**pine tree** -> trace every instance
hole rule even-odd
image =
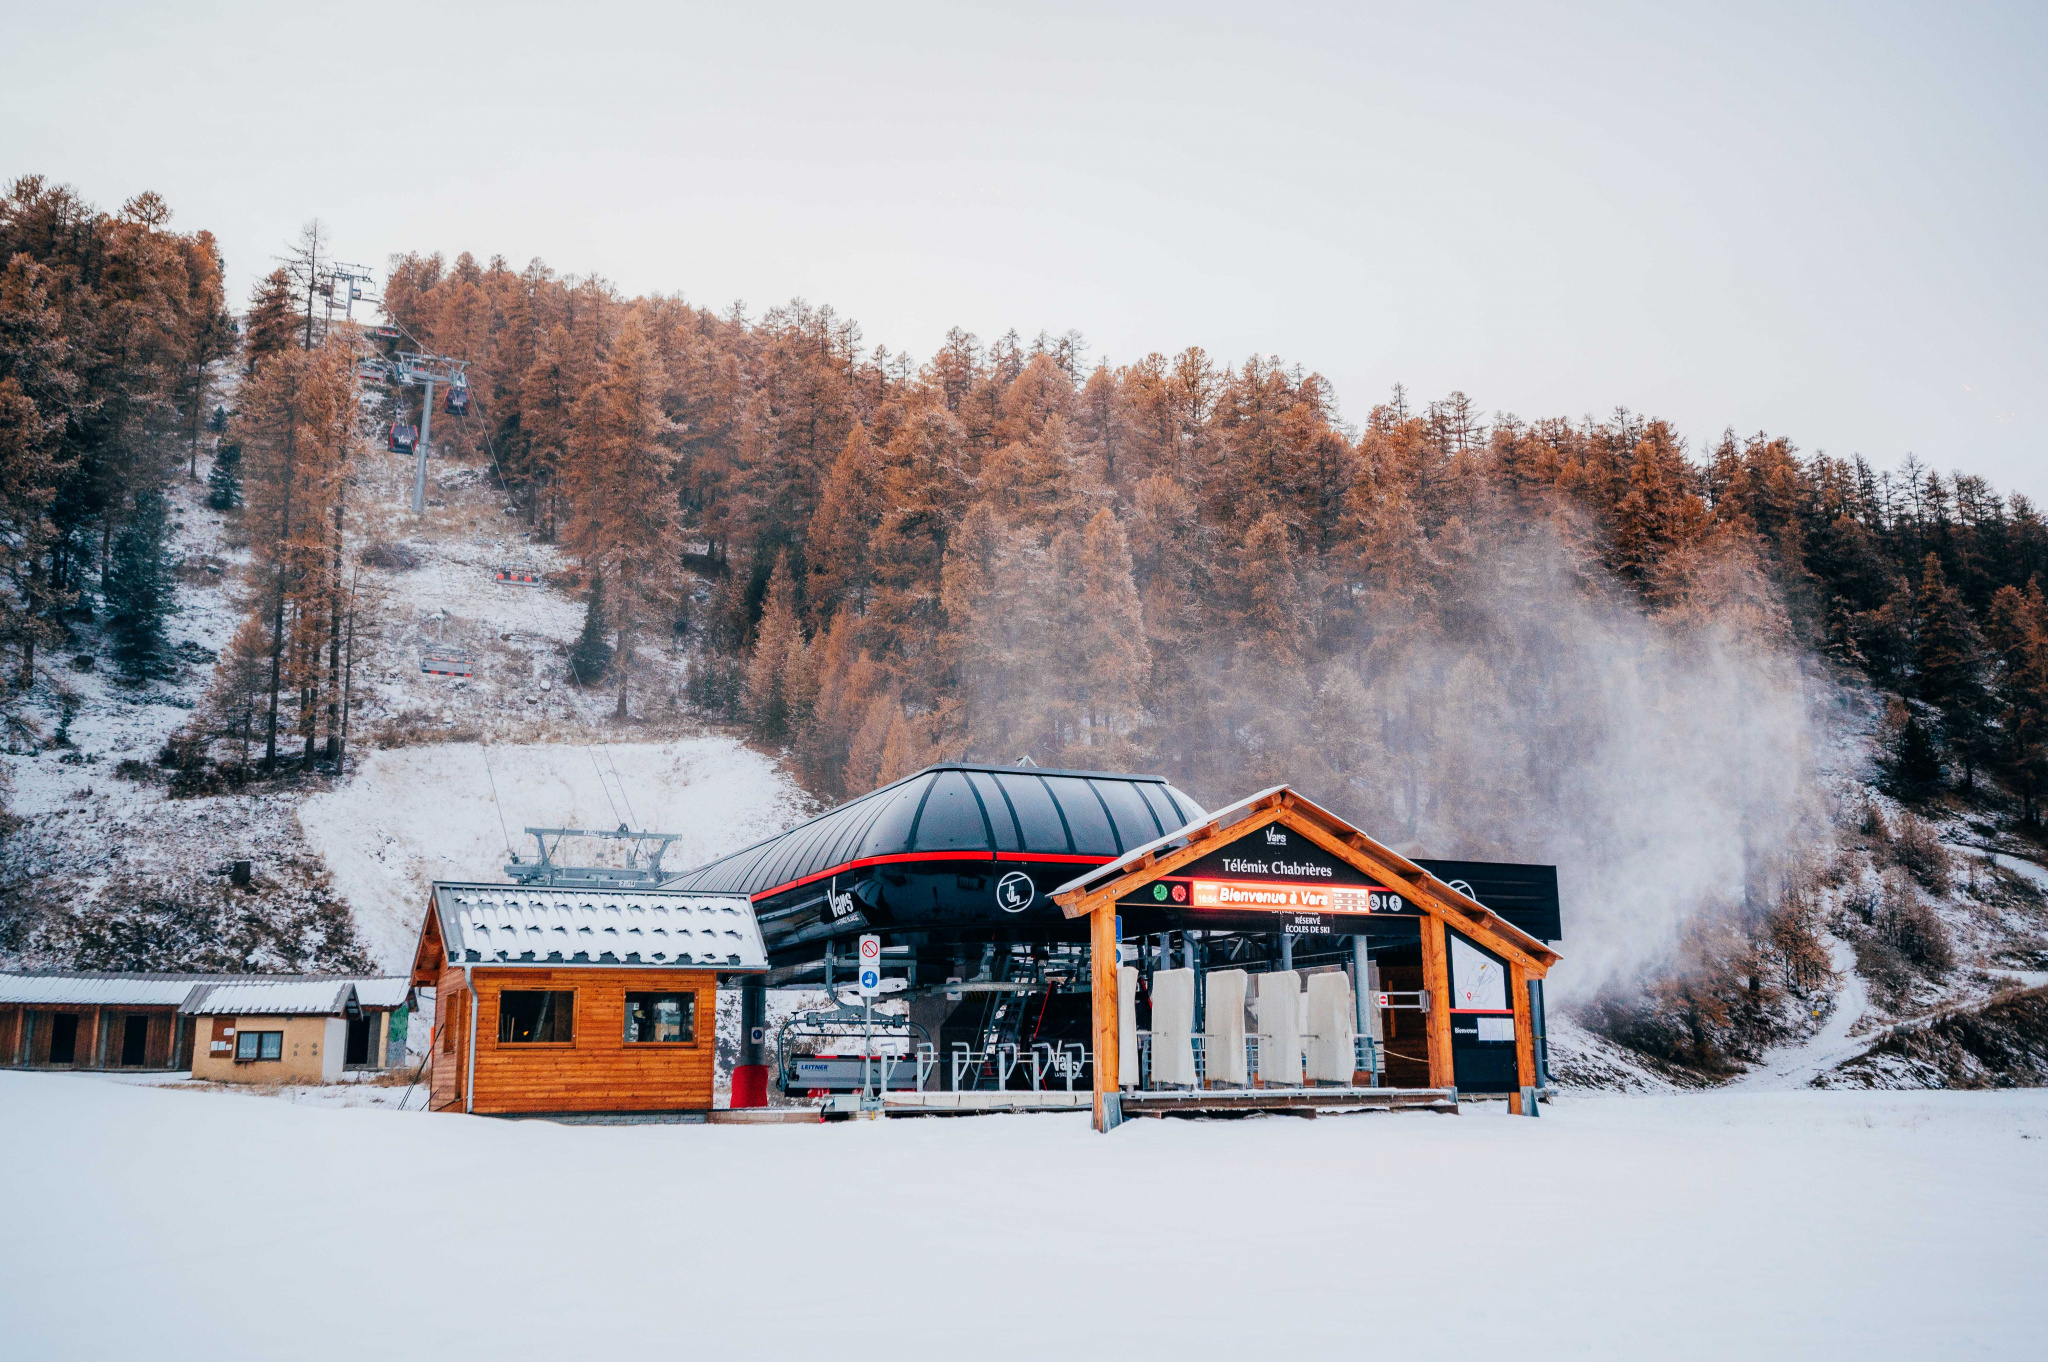
[[[611,650],[606,640],[609,624],[606,612],[604,578],[601,572],[594,574],[581,633],[570,654],[570,665],[574,682],[580,687],[590,685],[602,680],[610,665]]]
[[[882,516],[881,461],[865,427],[856,423],[826,477],[806,536],[804,557],[808,578],[804,600],[812,624],[819,627],[846,606],[856,613],[866,606],[869,585],[871,545]]]
[[[212,465],[208,478],[208,504],[212,509],[226,511],[242,505],[243,492],[240,468],[241,452],[238,445],[223,441],[216,444]]]
[[[293,345],[298,324],[294,311],[293,284],[286,270],[280,266],[257,285],[244,323],[243,350],[246,372],[253,375],[264,359]]]
[[[1075,565],[1077,578],[1064,594],[1075,606],[1069,633],[1079,654],[1085,744],[1098,762],[1109,752],[1114,766],[1136,758],[1130,739],[1139,721],[1151,660],[1144,634],[1142,609],[1133,578],[1132,560],[1122,526],[1107,508],[1098,512],[1081,534]]]
[[[256,608],[264,614],[271,652],[270,701],[265,723],[265,768],[275,767],[284,692],[296,691],[299,730],[310,755],[320,687],[320,646],[330,628],[333,549],[328,523],[344,481],[356,414],[352,353],[346,345],[334,342],[309,352],[290,347],[270,357],[244,387],[230,434],[242,450],[248,507],[245,521],[259,569]]]
[[[101,587],[108,610],[108,627],[114,638],[114,654],[125,675],[140,680],[160,669],[167,653],[165,630],[168,617],[177,611],[174,572],[178,557],[168,549],[169,527],[164,496],[153,488],[137,493],[131,513],[117,538]]]
[[[632,639],[639,625],[675,603],[680,574],[679,503],[671,478],[677,458],[673,445],[674,426],[662,409],[662,373],[641,317],[629,313],[598,376],[579,401],[565,472],[572,508],[570,541],[585,569],[607,576],[619,682],[615,717],[627,718]]]
[[[792,731],[790,686],[792,660],[802,669],[803,643],[786,556],[778,555],[770,578],[767,596],[747,674],[749,715],[764,736],[779,742]]]
[[[889,467],[883,484],[886,509],[875,536],[873,549],[875,596],[866,618],[877,659],[894,669],[907,701],[921,708],[930,708],[938,679],[931,669],[945,623],[939,602],[942,568],[950,528],[969,480],[965,431],[941,406],[927,406],[909,416],[889,446]]]
[[[1988,697],[1984,684],[1985,656],[1984,641],[1959,593],[1948,583],[1938,555],[1929,552],[1923,561],[1922,578],[1917,596],[1916,685],[1920,698],[1936,708],[1942,716],[1942,733],[1949,751],[1964,767],[1965,789],[1973,784],[1975,771],[1986,757],[1989,737],[1985,722]]]

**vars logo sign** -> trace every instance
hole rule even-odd
[[[1265,831],[1265,839],[1267,844],[1271,846],[1284,846],[1288,845],[1285,831],[1276,825],[1268,825]]]

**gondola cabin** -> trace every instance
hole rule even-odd
[[[409,454],[415,452],[418,438],[416,428],[400,419],[393,422],[388,431],[387,443],[389,451]]]
[[[470,393],[466,377],[458,373],[447,387],[444,406],[447,413],[458,416],[465,415],[469,407]]]
[[[636,1114],[686,1119],[713,1105],[717,992],[720,982],[763,974],[768,962],[750,904],[743,896],[617,889],[436,882],[418,941],[413,980],[437,989],[437,1022],[431,1043],[431,1110],[500,1115]]]

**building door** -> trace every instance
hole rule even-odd
[[[120,1062],[122,1067],[137,1067],[145,1064],[149,1021],[147,1015],[130,1015],[125,1019]]]
[[[369,1014],[348,1020],[347,1025],[345,1056],[345,1066],[364,1066],[370,1063],[369,1049],[372,1018]]]
[[[58,1013],[53,1015],[52,1033],[48,1062],[52,1065],[73,1065],[76,1061],[76,1050],[79,1016],[72,1013]]]

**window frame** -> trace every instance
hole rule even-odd
[[[493,1045],[521,1050],[570,1049],[576,1047],[577,995],[579,990],[575,988],[513,988],[501,987],[495,991],[494,1002],[497,1013],[497,1025],[493,1033]],[[526,1041],[505,1039],[506,1021],[505,1000],[506,994],[522,994],[527,993],[567,995],[568,1001],[569,1036],[568,1040]]]
[[[698,1010],[696,989],[675,988],[671,989],[637,989],[624,991],[622,1001],[622,1045],[630,1047],[687,1048],[698,1045],[695,1026]],[[633,1000],[637,998],[658,999],[669,997],[688,1000],[686,1008],[688,1029],[687,1038],[676,1040],[637,1040],[629,1034],[633,1019]]]
[[[237,1026],[235,1035],[234,1064],[273,1062],[283,1062],[283,1030],[251,1030]],[[276,1053],[266,1056],[262,1052],[266,1038],[275,1038]],[[243,1055],[244,1038],[254,1042],[255,1053]]]

